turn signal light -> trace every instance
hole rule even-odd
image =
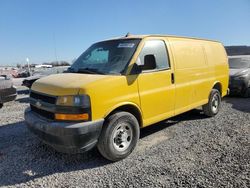
[[[55,114],[55,119],[58,120],[74,120],[72,121],[81,120],[89,120],[89,114],[85,113],[83,114]]]

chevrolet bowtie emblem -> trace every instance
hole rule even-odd
[[[42,105],[38,100],[35,104],[36,107],[40,108]]]

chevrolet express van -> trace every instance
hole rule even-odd
[[[48,76],[37,80],[32,86],[30,94],[30,108],[25,111],[25,118],[28,128],[46,143],[50,145],[59,151],[72,153],[86,151],[96,146],[101,154],[106,158],[112,161],[120,160],[128,156],[134,149],[139,138],[140,129],[198,107],[202,106],[204,113],[208,116],[213,116],[217,114],[220,108],[221,98],[227,94],[229,75],[228,61],[226,53],[222,44],[215,41],[173,36],[146,35],[140,36],[133,36],[129,36],[97,42],[88,48],[72,65],[66,73]]]

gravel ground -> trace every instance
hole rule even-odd
[[[96,149],[86,153],[73,155],[58,153],[51,148],[45,145],[29,132],[26,128],[23,116],[24,109],[28,106],[27,101],[27,95],[18,92],[21,94],[16,101],[8,103],[0,110],[0,186],[21,187],[119,187],[204,187],[250,187],[250,99],[236,98],[225,98],[222,104],[222,108],[219,114],[213,118],[207,118],[198,110],[194,110],[179,116],[141,130],[141,138],[135,151],[126,159],[115,163],[111,163],[100,156]]]

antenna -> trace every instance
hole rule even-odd
[[[56,61],[57,63],[58,61],[57,54],[56,41],[55,33],[53,33],[54,46],[54,50]]]
[[[127,37],[131,36],[131,34],[129,32],[124,36]]]

